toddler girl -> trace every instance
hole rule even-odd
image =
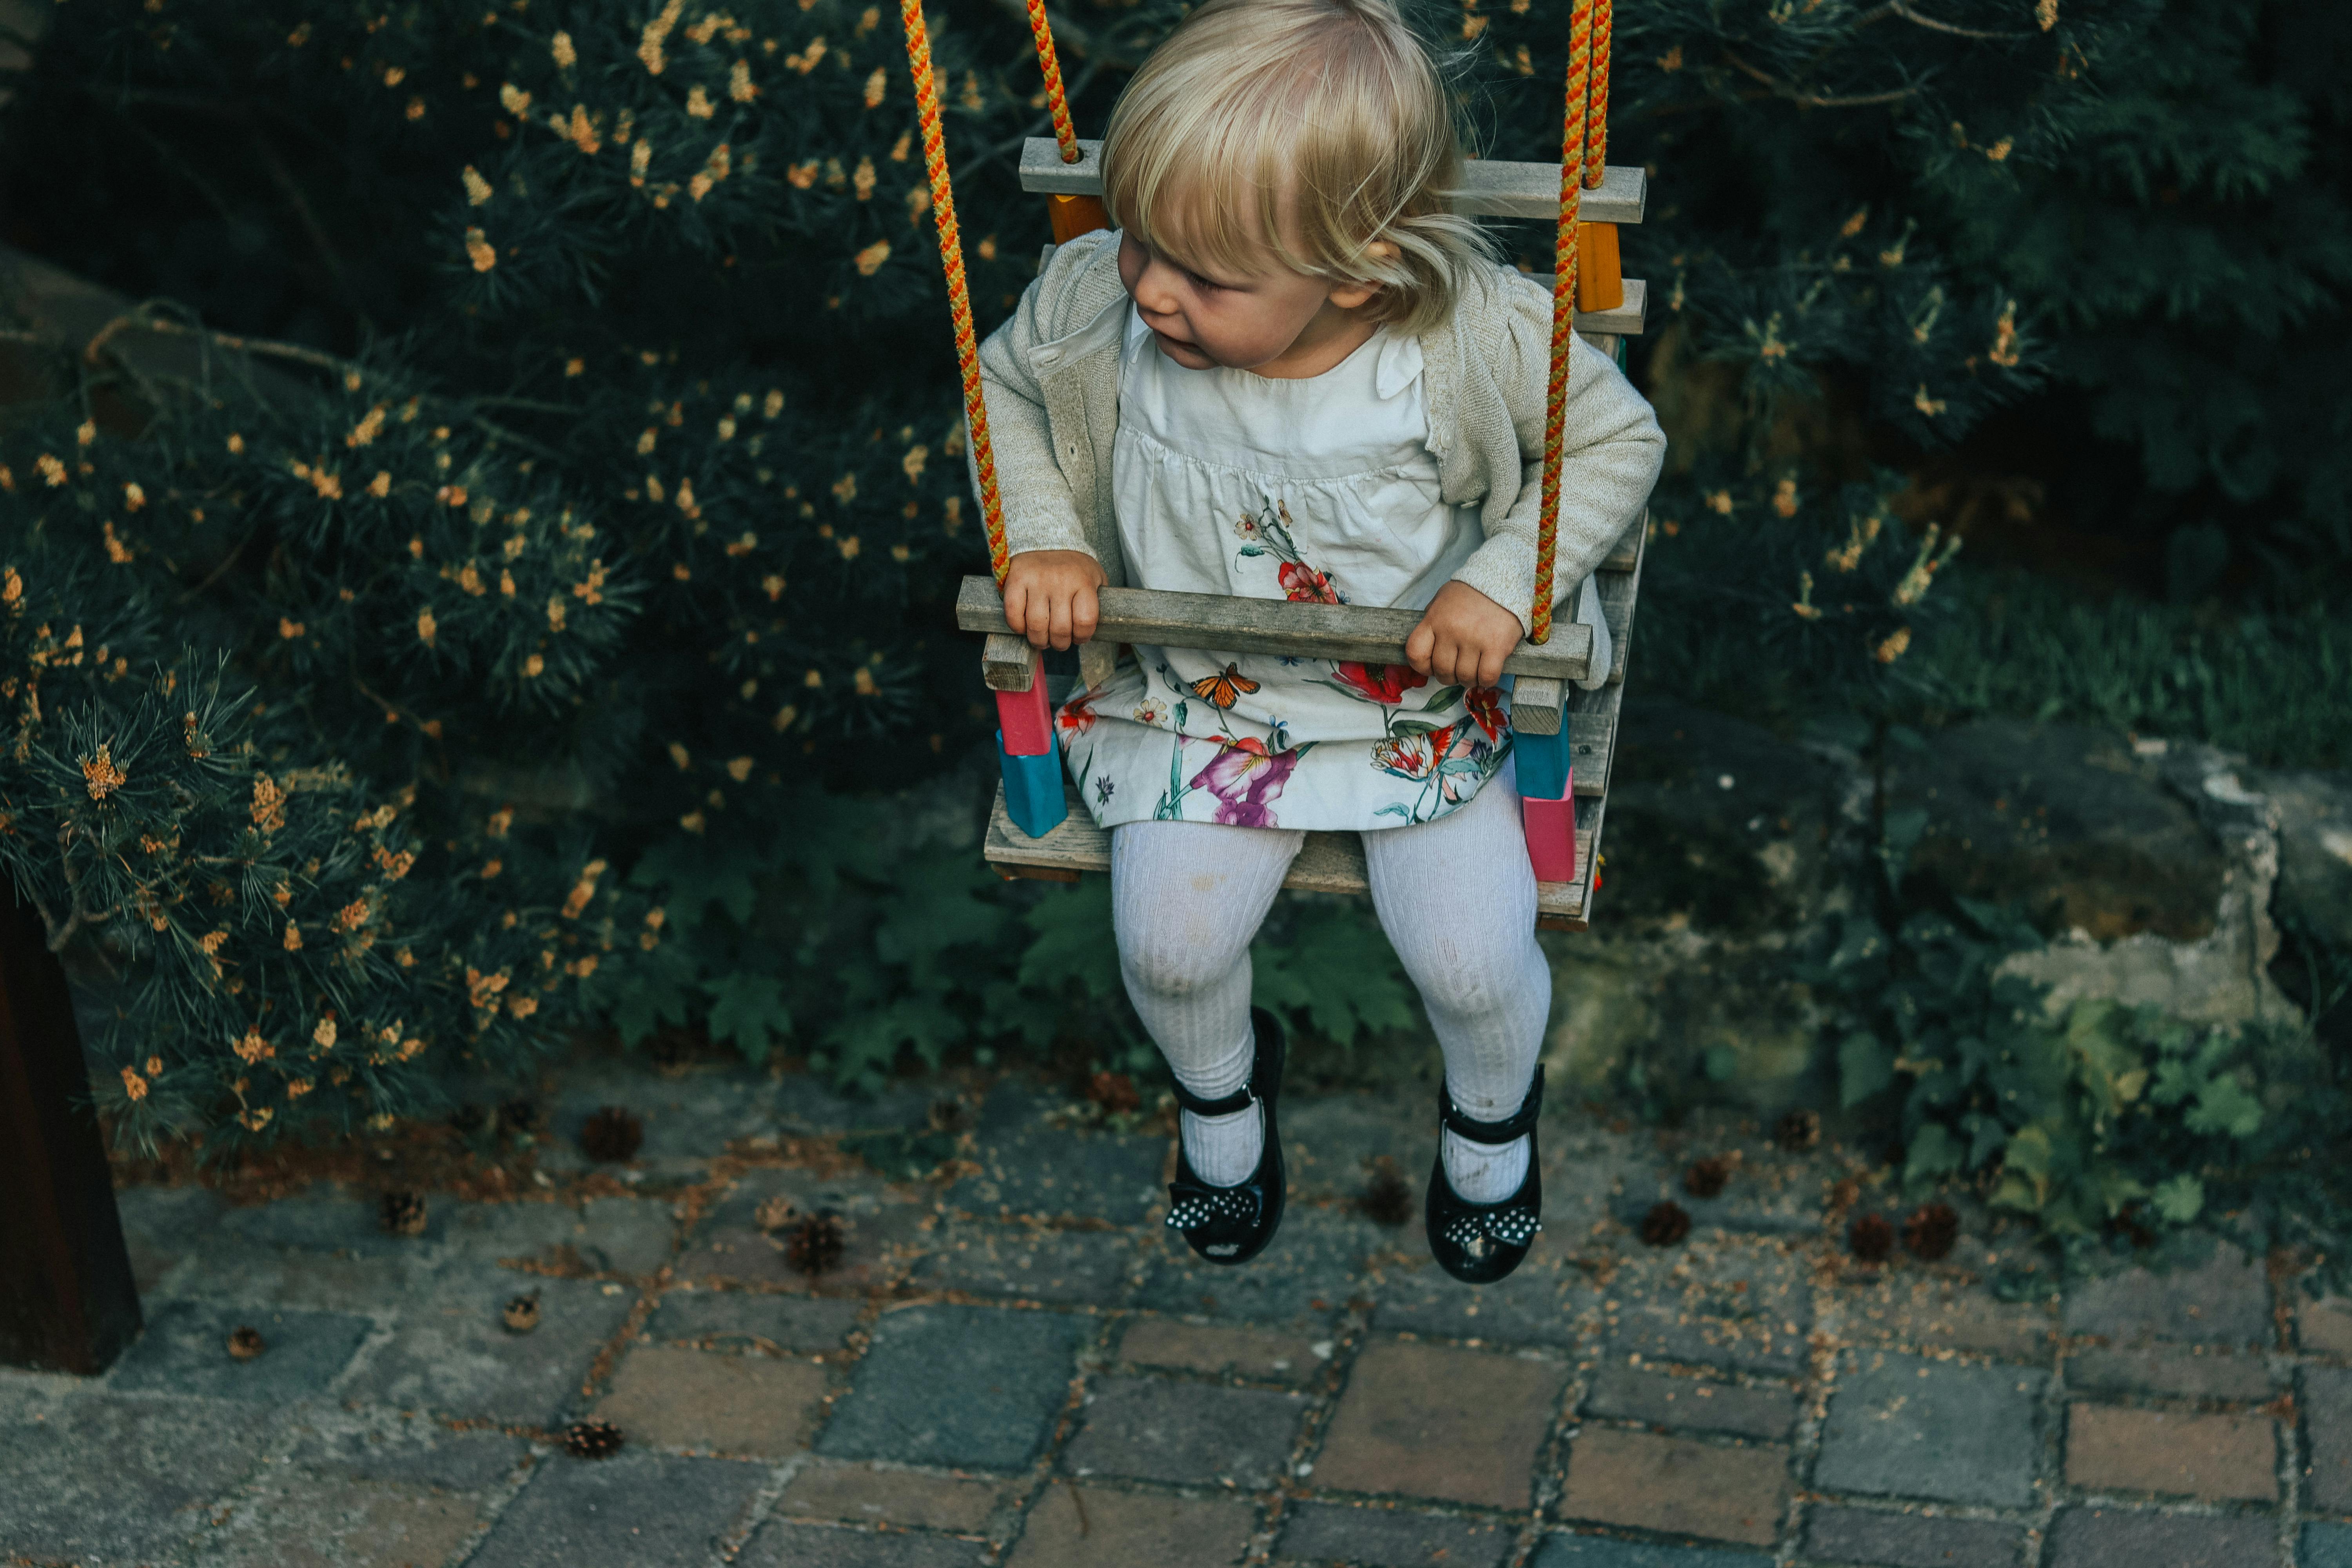
[[[1533,1142],[1550,973],[1533,936],[1536,898],[1514,784],[1501,664],[1529,627],[1551,311],[1549,291],[1491,258],[1477,227],[1447,208],[1462,157],[1440,73],[1389,0],[1208,0],[1141,67],[1113,114],[1103,153],[1105,202],[1120,226],[1063,245],[981,355],[1012,562],[1003,590],[1008,622],[1039,647],[1089,639],[1103,584],[1422,610],[1401,666],[1142,647],[1105,684],[1072,696],[1056,718],[1087,808],[1111,837],[1116,938],[1129,994],[1175,1075],[1182,1135],[1168,1223],[1209,1259],[1240,1263],[1265,1247],[1280,1218],[1285,1187],[1275,1111],[1284,1045],[1272,1017],[1252,1012],[1249,946],[1308,829],[1360,831],[1374,907],[1428,1011],[1444,1056],[1441,1150],[1426,1204],[1432,1251],[1457,1278],[1499,1279],[1523,1258],[1540,1214]],[[1647,499],[1664,446],[1652,412],[1603,354],[1574,343],[1555,580],[1576,591]]]

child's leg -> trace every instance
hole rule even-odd
[[[1531,1083],[1550,1005],[1550,972],[1534,936],[1536,896],[1512,773],[1507,767],[1469,804],[1433,823],[1364,834],[1370,894],[1386,932],[1420,992],[1444,1053],[1446,1082],[1457,1106],[1477,1121],[1501,1121],[1517,1110]],[[1475,1143],[1448,1132],[1444,1140],[1446,1173],[1459,1195],[1474,1203],[1497,1202],[1517,1190],[1526,1172],[1528,1139],[1496,1147]]]
[[[1238,1092],[1248,1081],[1253,1057],[1249,946],[1304,839],[1302,832],[1181,822],[1124,824],[1112,829],[1112,888],[1115,930],[1124,983],[1144,1025],[1184,1088],[1206,1099]],[[1223,1187],[1247,1180],[1258,1163],[1262,1144],[1260,1112],[1255,1107],[1206,1120],[1185,1111],[1181,1118],[1185,1155],[1201,1180]]]

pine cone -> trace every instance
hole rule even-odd
[[[1818,1144],[1820,1138],[1820,1120],[1818,1114],[1811,1110],[1792,1110],[1780,1118],[1775,1128],[1775,1141],[1783,1151],[1794,1153],[1808,1152]]]
[[[1850,1227],[1848,1240],[1853,1256],[1864,1263],[1883,1263],[1892,1255],[1895,1240],[1895,1228],[1884,1215],[1873,1213],[1860,1217]]]
[[[1959,1221],[1956,1211],[1949,1205],[1936,1203],[1919,1207],[1906,1218],[1903,1230],[1905,1247],[1916,1257],[1927,1261],[1940,1260],[1950,1254],[1958,1234]]]
[[[1729,1161],[1721,1157],[1711,1157],[1696,1161],[1687,1168],[1683,1178],[1683,1185],[1686,1193],[1697,1199],[1711,1199],[1720,1194],[1727,1183],[1731,1169]]]
[[[1366,1186],[1356,1202],[1360,1212],[1379,1225],[1392,1228],[1403,1226],[1411,1216],[1413,1209],[1413,1194],[1410,1184],[1402,1176],[1392,1157],[1381,1155],[1368,1163],[1370,1173]]]
[[[383,1229],[389,1234],[410,1237],[421,1236],[426,1228],[428,1217],[427,1206],[422,1194],[409,1191],[387,1191],[382,1194],[380,1205],[380,1222]]]
[[[537,1295],[521,1295],[510,1299],[502,1310],[501,1319],[504,1326],[509,1332],[520,1334],[532,1331],[540,1323],[541,1309]]]
[[[566,1452],[574,1458],[583,1459],[601,1459],[617,1453],[625,1444],[622,1430],[609,1421],[588,1419],[572,1423],[564,1429],[562,1441]]]
[[[257,1330],[249,1326],[238,1326],[231,1331],[226,1339],[226,1352],[232,1359],[241,1362],[248,1362],[263,1354],[267,1349],[267,1342]]]
[[[845,1247],[842,1228],[831,1213],[820,1213],[801,1222],[789,1232],[785,1244],[786,1258],[791,1266],[813,1279],[838,1266]]]
[[[1691,1227],[1691,1217],[1681,1206],[1670,1201],[1661,1201],[1648,1211],[1641,1225],[1641,1237],[1648,1246],[1663,1247],[1676,1244],[1687,1236]]]
[[[601,1163],[625,1163],[635,1157],[643,1142],[643,1121],[622,1106],[605,1106],[592,1113],[585,1121],[579,1138],[580,1148],[591,1160]]]

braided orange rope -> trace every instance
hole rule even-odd
[[[1082,159],[1066,100],[1058,58],[1043,0],[1027,0],[1026,10],[1061,158],[1065,163],[1076,163]]]
[[[1604,181],[1613,12],[1612,0],[1597,0],[1592,30],[1591,79],[1588,117],[1588,140],[1582,183],[1585,189],[1599,189]]]
[[[1537,545],[1537,574],[1531,610],[1531,643],[1547,643],[1552,626],[1554,569],[1569,374],[1577,294],[1578,219],[1588,147],[1594,0],[1577,0],[1571,15],[1561,172],[1561,194],[1555,247],[1555,285],[1545,433],[1545,455]]]
[[[901,8],[940,253],[947,283],[969,430],[979,479],[984,525],[992,571],[1001,586],[1010,564],[1000,496],[981,384],[978,351],[945,150],[940,111],[921,0],[901,0]]]

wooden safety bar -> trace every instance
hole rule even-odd
[[[1422,617],[1418,611],[1108,587],[1099,590],[1100,618],[1095,640],[1380,664],[1406,664],[1404,643]],[[1550,642],[1538,647],[1523,641],[1504,664],[1505,673],[1569,681],[1585,679],[1590,668],[1593,637],[1589,626],[1557,624]],[[987,635],[1010,634],[1000,591],[991,576],[974,575],[962,579],[956,606],[959,629]]]

